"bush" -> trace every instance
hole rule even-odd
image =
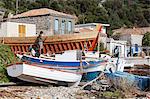
[[[148,33],[145,33],[143,38],[142,41],[142,45],[145,46],[150,46],[150,32],[146,32]]]
[[[9,46],[4,45],[0,45],[0,83],[7,82],[9,82],[9,78],[7,74],[6,67],[7,65],[13,63],[17,61],[15,55],[14,54],[9,47]]]

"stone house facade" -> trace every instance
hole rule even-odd
[[[114,31],[113,36],[118,35],[119,35],[119,40],[122,40],[127,41],[128,50],[127,54],[128,53],[132,52],[130,53],[135,54],[141,53],[142,49],[142,41],[143,37],[146,32],[150,32],[150,27],[137,28],[133,27],[135,28],[122,28],[114,30],[113,29],[113,33]]]
[[[32,24],[36,24],[36,29],[38,35],[40,31],[43,31],[45,36],[55,35],[60,34],[64,34],[73,33],[74,31],[74,26],[77,19],[77,17],[75,16],[63,13],[50,9],[46,8],[42,8],[40,9],[36,9],[32,10],[19,14],[16,15],[10,18],[9,17],[7,21],[12,22],[16,22]]]

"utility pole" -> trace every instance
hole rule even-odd
[[[16,14],[18,14],[18,0],[16,0]]]

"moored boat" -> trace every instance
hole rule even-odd
[[[64,53],[60,54],[56,54],[55,57],[48,57],[44,56],[40,57],[34,57],[30,55],[25,54],[23,55],[22,56],[18,54],[17,56],[21,57],[21,60],[25,62],[28,62],[34,64],[38,64],[42,66],[45,65],[43,66],[48,66],[50,68],[57,68],[61,69],[59,68],[66,70],[75,70],[79,69],[81,65],[82,65],[82,66],[84,70],[83,72],[96,71],[104,70],[104,68],[107,62],[105,60],[101,59],[87,60],[84,56],[84,58],[83,60],[82,57],[83,59],[82,55],[81,57],[82,53],[76,50],[73,50],[69,51],[65,51]]]

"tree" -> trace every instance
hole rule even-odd
[[[145,46],[150,46],[150,32],[146,32],[148,33],[145,33],[143,38],[142,41],[142,45]]]

